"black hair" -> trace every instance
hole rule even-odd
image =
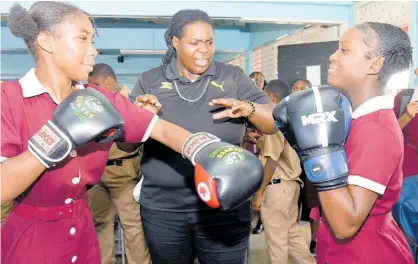
[[[262,72],[254,71],[256,72],[252,72],[249,76],[250,78],[254,78],[256,75],[260,75],[263,76],[264,79],[264,74]]]
[[[307,79],[302,78],[298,78],[300,79],[296,79],[295,82],[294,80],[290,86],[292,89],[293,87],[296,83],[300,81],[304,83],[307,87],[307,88],[311,88],[312,86],[311,82]]]
[[[288,96],[291,92],[290,87],[287,82],[284,81],[279,79],[276,79],[269,82],[268,82],[264,89],[265,92],[273,94],[277,99],[281,100]]]
[[[366,22],[355,26],[355,28],[363,34],[363,41],[366,46],[375,48],[373,52],[367,52],[364,56],[368,59],[378,56],[384,57],[383,65],[378,75],[378,79],[384,87],[391,76],[395,73],[409,69],[411,67],[413,60],[412,56],[413,52],[410,39],[407,33],[402,29],[396,26],[386,23],[370,22]]]
[[[117,78],[115,73],[113,69],[108,64],[102,63],[97,63],[99,64],[95,64],[93,68],[93,71],[89,73],[89,77],[109,77],[116,81],[117,81]]]
[[[165,33],[164,37],[168,49],[163,59],[163,64],[167,64],[170,63],[172,58],[176,56],[176,51],[173,46],[173,42],[172,40],[174,36],[180,39],[183,35],[186,26],[193,23],[200,22],[204,22],[210,24],[213,28],[213,24],[211,19],[207,13],[203,11],[199,10],[185,9],[187,10],[181,10],[174,14],[169,23],[169,27]]]
[[[97,32],[94,21],[90,15],[73,5],[67,3],[55,1],[40,1],[35,3],[34,3],[28,11],[18,4],[15,4],[11,7],[8,19],[8,26],[13,35],[24,40],[30,52],[36,57],[36,38],[40,32],[53,32],[55,26],[67,20],[72,19],[79,15],[87,15],[91,21],[95,30],[97,36]]]

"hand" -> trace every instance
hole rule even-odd
[[[232,118],[247,117],[251,114],[252,110],[252,106],[249,103],[230,98],[227,98],[223,99],[214,99],[208,104],[212,106],[217,105],[224,106],[226,109],[213,115],[213,119]]]
[[[406,113],[412,118],[414,118],[418,112],[418,101],[416,101],[409,103],[407,106]]]
[[[141,95],[136,98],[136,100],[135,104],[147,110],[156,114],[162,109],[162,104],[161,104],[156,96],[151,94],[144,94],[146,95]]]
[[[262,194],[258,192],[257,192],[253,199],[252,206],[253,206],[253,210],[259,212],[261,209],[261,205],[263,201],[263,194]]]
[[[257,133],[255,132],[250,132],[248,133],[247,134],[247,139],[252,142],[255,143],[262,137]]]

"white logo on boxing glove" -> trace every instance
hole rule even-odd
[[[197,187],[198,194],[200,197],[204,202],[207,202],[211,199],[211,195],[208,187],[205,182],[200,182]]]
[[[318,124],[326,123],[331,122],[338,122],[338,121],[335,117],[336,111],[333,111],[329,112],[324,112],[314,113],[307,116],[301,116],[302,124],[304,126]]]

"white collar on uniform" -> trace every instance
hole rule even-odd
[[[393,109],[394,105],[394,100],[393,96],[389,95],[384,95],[382,96],[378,96],[368,100],[360,105],[356,110],[352,112],[352,118],[355,119],[374,112],[385,109]]]
[[[53,97],[45,87],[41,84],[39,80],[35,74],[35,69],[31,67],[30,71],[25,74],[25,76],[20,79],[19,82],[22,88],[23,96],[25,98],[33,97],[36,96],[40,95],[44,93],[48,93],[51,97],[54,102],[58,104],[57,100]],[[85,88],[83,84],[80,82],[76,82],[75,85],[76,89],[83,89]]]

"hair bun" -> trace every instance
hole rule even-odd
[[[14,36],[27,40],[33,37],[34,33],[38,31],[38,28],[36,23],[31,17],[27,11],[22,6],[18,4],[14,4],[10,9],[10,13],[8,19],[8,25],[10,30]]]

